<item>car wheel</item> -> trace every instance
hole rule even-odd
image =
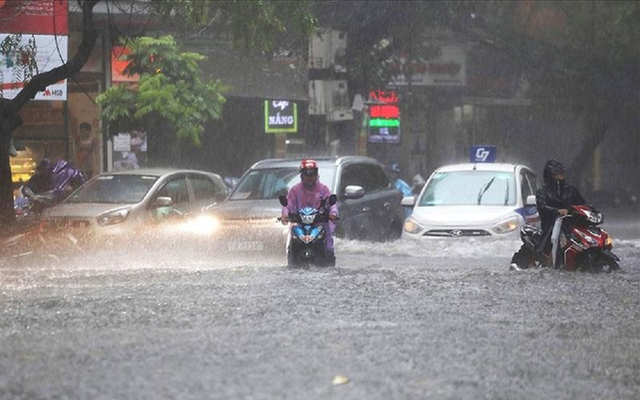
[[[399,221],[396,221],[392,222],[388,231],[385,238],[385,241],[393,241],[397,240],[401,237],[403,228],[402,223],[398,222]]]

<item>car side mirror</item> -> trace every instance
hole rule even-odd
[[[336,204],[337,200],[337,195],[335,194],[331,194],[329,197],[329,205],[332,206]]]
[[[287,198],[286,196],[282,195],[280,196],[279,197],[279,201],[282,206],[285,207],[288,205]]]
[[[413,196],[402,197],[401,205],[407,207],[413,207],[415,204],[415,197]]]
[[[363,187],[355,185],[350,185],[345,187],[344,197],[348,199],[358,199],[364,196],[365,192]]]
[[[534,195],[529,195],[525,200],[525,205],[528,206],[534,206],[537,204],[536,201],[536,196]]]
[[[158,196],[152,204],[152,208],[156,208],[167,207],[172,206],[174,203],[171,197],[165,196]]]

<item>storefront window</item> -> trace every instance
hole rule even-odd
[[[66,157],[66,146],[65,106],[63,101],[32,101],[23,108],[20,113],[24,124],[13,133],[14,145],[17,150],[17,156],[10,159],[13,185],[16,189],[29,179],[33,174],[37,165],[42,159],[47,158],[53,162]]]

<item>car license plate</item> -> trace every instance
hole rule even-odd
[[[232,242],[228,244],[228,251],[263,251],[263,243],[258,241],[243,241],[241,242]]]

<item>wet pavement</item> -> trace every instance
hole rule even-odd
[[[549,399],[636,399],[640,390],[640,223],[614,219],[604,226],[614,235],[614,251],[623,258],[623,272],[598,275],[547,270],[507,271],[510,254],[520,246],[516,241],[465,240],[457,239],[381,244],[338,240],[336,268],[295,270],[285,268],[283,255],[225,255],[204,249],[201,243],[123,243],[41,242],[24,252],[5,253],[0,260],[0,399]]]

